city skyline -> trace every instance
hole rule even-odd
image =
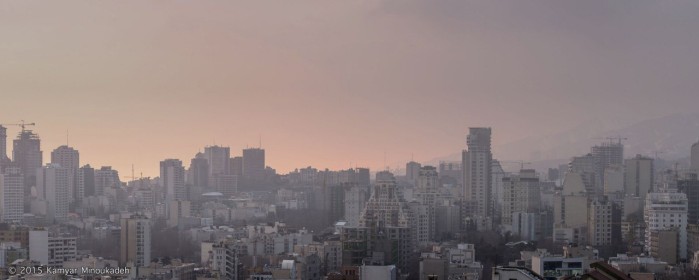
[[[405,168],[404,164],[413,161],[424,164],[437,166],[441,161],[450,162],[461,161],[460,157],[461,150],[466,147],[466,136],[468,128],[463,129],[465,134],[460,137],[454,147],[442,147],[442,154],[424,154],[422,158],[415,158],[415,152],[407,155],[391,155],[386,149],[375,155],[369,155],[364,162],[370,162],[366,165],[361,162],[351,161],[344,163],[336,161],[312,160],[303,157],[298,160],[280,161],[274,153],[270,153],[268,147],[263,144],[259,135],[257,145],[247,145],[243,147],[236,147],[222,143],[212,143],[189,147],[184,147],[180,150],[162,151],[165,155],[160,158],[146,157],[139,153],[119,155],[113,158],[100,156],[99,152],[91,155],[80,148],[81,143],[100,145],[89,138],[85,139],[68,138],[68,132],[64,131],[63,142],[60,142],[60,135],[48,135],[40,132],[44,129],[37,123],[36,126],[29,126],[25,129],[38,135],[41,141],[41,148],[44,152],[42,156],[44,163],[51,162],[52,152],[59,148],[73,148],[81,153],[81,165],[89,164],[94,167],[109,166],[125,175],[131,176],[132,167],[136,177],[157,177],[159,173],[159,162],[166,159],[180,159],[188,168],[190,159],[195,158],[198,153],[203,153],[207,147],[222,147],[231,149],[230,158],[243,157],[243,150],[262,148],[267,153],[266,162],[272,162],[265,165],[273,168],[280,174],[311,166],[320,169],[339,170],[351,168],[369,168],[374,172],[385,170],[403,172]],[[500,142],[500,145],[493,144],[493,152],[493,156],[506,163],[506,169],[510,171],[516,171],[515,161],[530,160],[521,158],[499,157],[504,153],[499,153],[498,148],[516,145],[517,141],[502,144],[502,140],[498,141],[497,136],[501,133],[494,128],[493,143]],[[17,126],[10,125],[5,127],[7,132],[7,142],[10,143],[17,138],[22,129]],[[575,153],[571,152],[565,156],[553,159],[545,159],[540,162],[534,162],[542,165],[547,165],[557,162],[563,163],[574,157]],[[591,137],[582,141],[591,145],[606,144],[609,139],[616,139],[622,136],[607,138],[601,137]],[[664,154],[664,150],[654,150],[655,154],[648,152],[640,152],[647,156],[656,156]],[[675,161],[680,160],[684,164],[691,164],[687,158],[672,158],[668,160]],[[12,159],[13,148],[8,144],[6,150],[8,158]],[[636,139],[622,137],[623,141]],[[630,158],[635,155],[631,153],[625,157]],[[525,139],[518,142],[531,141],[531,139]],[[276,151],[284,154],[289,151]],[[334,158],[330,156],[326,156],[327,159]],[[421,150],[417,146],[414,150]],[[52,131],[51,127],[45,130]],[[577,153],[585,153],[584,150]],[[280,165],[275,165],[281,162],[284,162]],[[74,135],[70,137],[78,137]]]
[[[558,132],[597,117],[605,124],[662,117],[676,113],[695,113],[697,82],[692,76],[699,67],[694,51],[699,46],[697,4],[689,1],[667,5],[653,1],[634,1],[633,5],[592,1],[576,2],[544,1],[527,5],[512,1],[441,2],[437,3],[370,1],[312,4],[301,2],[281,8],[270,3],[104,3],[90,7],[76,2],[46,3],[24,1],[7,3],[0,8],[0,32],[8,43],[0,45],[0,91],[5,98],[1,123],[13,123],[21,119],[34,122],[47,150],[65,144],[66,129],[72,146],[84,153],[84,160],[96,166],[111,165],[124,173],[132,164],[150,176],[157,174],[157,163],[164,158],[190,159],[201,147],[218,143],[237,151],[258,145],[260,135],[271,165],[283,172],[308,165],[338,169],[355,165],[382,168],[384,153],[391,168],[413,157],[420,162],[459,152],[465,142],[463,135],[469,126],[493,126],[494,154],[500,158],[523,159],[498,153],[498,146],[525,138]],[[9,138],[16,136],[16,128],[9,127]]]

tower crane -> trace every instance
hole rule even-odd
[[[609,136],[607,137],[595,137],[591,139],[604,139],[608,140],[609,145],[610,144],[614,144],[615,141],[613,140],[617,140],[617,144],[621,144],[622,142],[622,140],[628,140],[628,138],[620,136],[615,137]]]
[[[24,130],[25,132],[25,127],[28,126],[35,126],[36,124],[32,122],[33,123],[28,123],[23,120],[21,120],[20,123],[1,124],[0,125],[3,126],[20,126],[23,132]]]
[[[606,137],[606,139],[608,139],[610,144],[613,144],[613,140],[617,140],[617,143],[620,144],[621,144],[622,140],[628,140],[628,138],[620,136],[616,136],[618,137]]]

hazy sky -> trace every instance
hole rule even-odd
[[[421,1],[407,0],[350,1],[1,1],[0,7],[0,124],[22,120],[37,122],[46,160],[53,148],[65,143],[66,130],[70,131],[70,145],[80,150],[82,163],[113,166],[128,176],[132,162],[145,175],[157,175],[159,160],[176,157],[186,162],[207,144],[229,145],[236,156],[245,145],[256,146],[261,134],[269,165],[283,172],[305,166],[344,168],[354,165],[381,168],[385,153],[392,168],[414,157],[419,162],[463,150],[468,126],[492,126],[496,145],[535,135],[560,131],[594,117],[605,119],[644,119],[680,112],[696,112],[699,107],[699,1],[558,1]],[[10,127],[11,139],[19,128]]]

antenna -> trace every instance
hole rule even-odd
[[[261,149],[262,145],[262,138],[260,133],[259,138],[259,147],[257,147]]]
[[[388,167],[386,163],[386,151],[384,148],[384,152],[383,165],[387,172]]]
[[[66,129],[66,145],[69,146],[69,131],[70,130]]]

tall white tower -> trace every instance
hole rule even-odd
[[[24,211],[23,201],[24,197],[24,178],[18,167],[7,167],[4,174],[0,174],[0,212],[2,215],[0,218],[3,222],[21,222]]]
[[[69,170],[57,164],[48,164],[41,168],[37,169],[36,173],[37,185],[37,194],[38,198],[45,200],[47,204],[46,214],[48,222],[56,222],[65,221],[67,218],[69,204],[68,189],[69,180],[68,177]]]
[[[166,206],[169,212],[170,205],[176,200],[186,200],[185,179],[184,175],[185,171],[181,161],[176,159],[167,159],[160,162],[160,176],[161,184],[165,192],[165,200]]]
[[[77,196],[76,194],[77,176],[78,170],[80,165],[79,158],[79,152],[73,148],[65,145],[59,147],[52,151],[51,156],[51,164],[57,164],[64,168],[68,169],[68,193],[69,201],[73,202]]]

